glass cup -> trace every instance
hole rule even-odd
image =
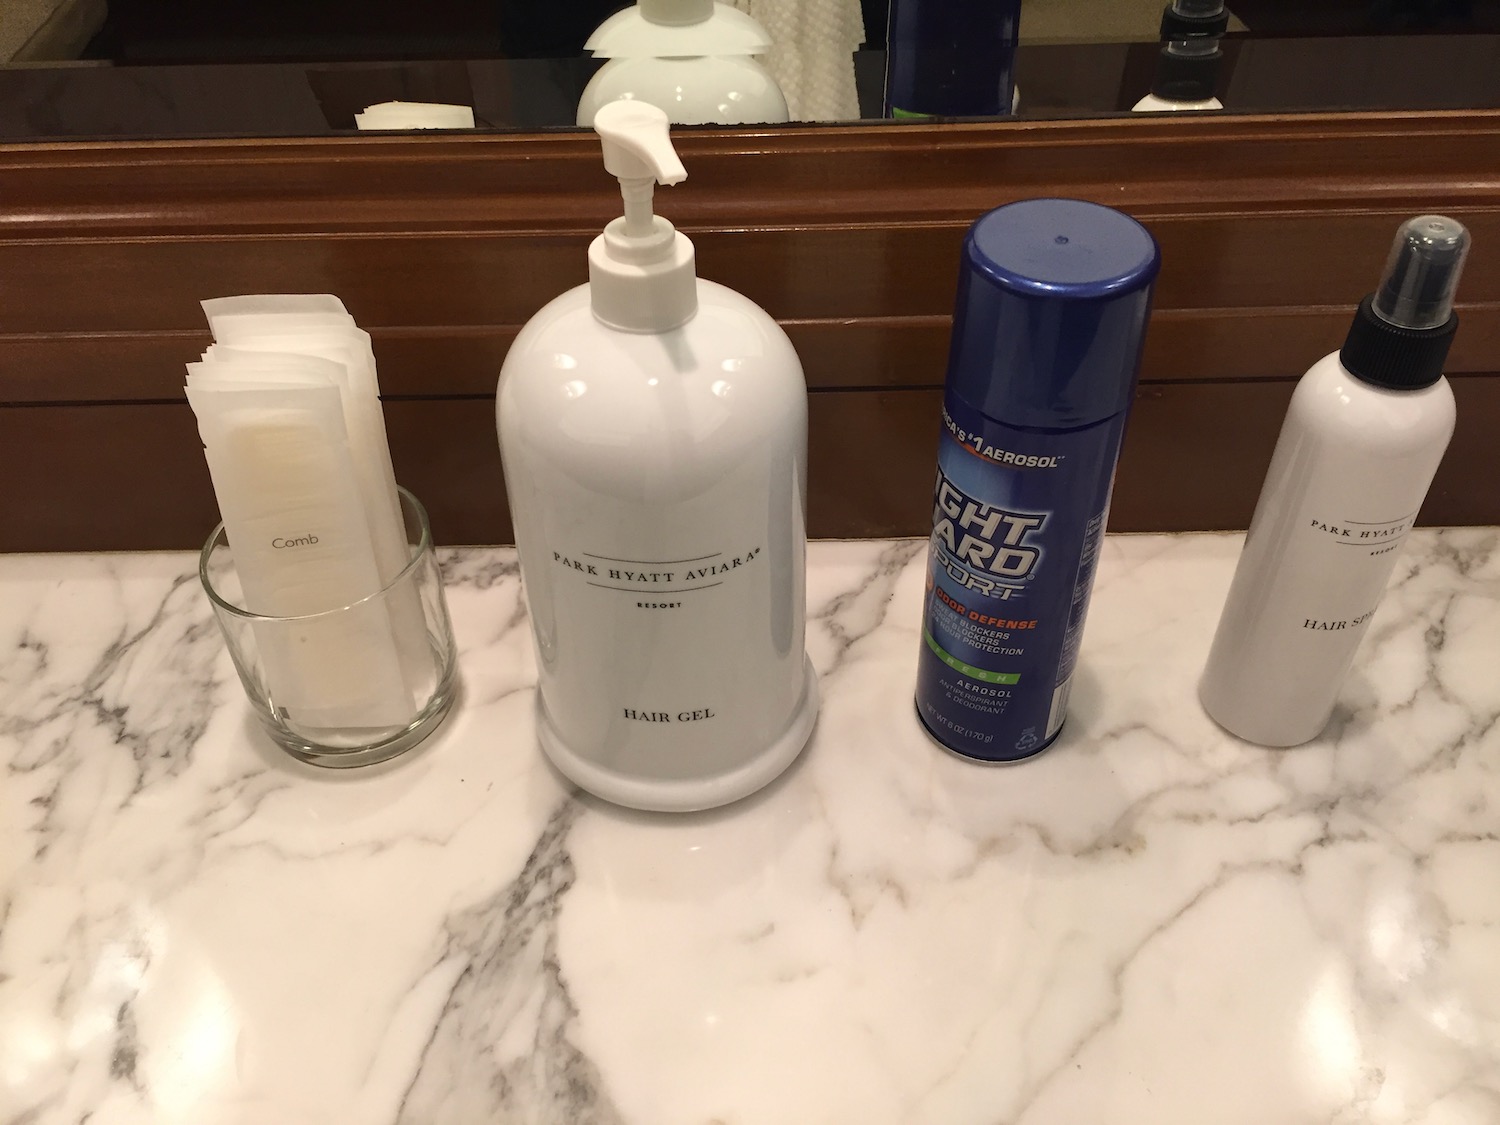
[[[452,704],[455,690],[456,650],[425,509],[409,491],[399,488],[409,554],[407,565],[382,589],[353,603],[319,613],[289,617],[264,616],[247,610],[223,523],[215,528],[200,553],[200,577],[249,700],[272,739],[299,760],[323,767],[365,766],[394,757],[416,745],[437,727]]]

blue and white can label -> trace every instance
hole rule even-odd
[[[1107,516],[1114,467],[1124,427],[1124,413],[1077,430],[1045,431],[1012,428],[982,415],[951,394],[946,396],[935,490],[916,694],[918,715],[937,741],[959,754],[990,762],[1015,762],[1040,752],[1054,740],[1062,726]]]

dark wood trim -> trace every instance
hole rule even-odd
[[[784,322],[802,353],[813,391],[812,530],[817,536],[918,533],[960,240],[972,217],[1007,200],[1048,193],[1091,198],[1127,209],[1156,233],[1165,261],[1116,508],[1116,528],[1239,527],[1246,517],[1292,377],[1341,342],[1351,306],[1373,282],[1396,221],[1423,210],[1452,212],[1474,227],[1477,248],[1462,287],[1464,325],[1449,366],[1463,384],[1460,436],[1448,463],[1483,476],[1484,435],[1500,425],[1500,190],[1500,110],[1471,113],[1257,117],[683,131],[679,142],[693,177],[661,205],[696,239],[702,274],[742,289]],[[0,550],[185,546],[212,522],[206,473],[180,390],[181,366],[205,341],[196,300],[229,291],[338,291],[377,340],[396,460],[450,542],[508,535],[487,412],[497,370],[512,332],[548,297],[584,279],[583,246],[616,207],[591,137],[557,135],[0,145],[0,488],[30,506],[0,527]],[[1500,492],[1465,487],[1448,466],[1429,520],[1500,523]]]
[[[467,233],[218,236],[0,240],[0,277],[24,277],[28,284],[0,314],[0,334],[201,331],[200,298],[232,292],[330,290],[339,293],[360,322],[370,328],[519,326],[551,296],[586,280],[586,237],[476,231]],[[1276,210],[1241,210],[1230,216],[1145,217],[1161,245],[1165,265],[1155,291],[1158,311],[1213,310],[1218,316],[1265,310],[1341,309],[1356,303],[1377,277],[1395,225],[1423,207],[1417,205],[1289,214]],[[710,229],[694,235],[701,273],[746,293],[781,320],[831,320],[950,315],[964,226],[947,223],[775,230]],[[1500,298],[1500,255],[1475,254],[1464,276],[1463,299],[1469,306],[1490,304]],[[1443,206],[1471,226],[1477,245],[1500,245],[1500,203],[1495,206]],[[1436,209],[1435,188],[1424,209]]]
[[[163,332],[37,333],[0,336],[0,374],[9,404],[175,401],[181,397],[183,365],[194,360],[210,341],[206,330],[184,329]],[[1340,345],[1351,321],[1348,307],[1347,308],[1160,310],[1151,321],[1141,373],[1143,384],[1157,383],[1283,379],[1300,374],[1312,360]],[[905,389],[942,386],[951,318],[927,316],[782,321],[801,358],[811,390]],[[519,327],[507,325],[377,327],[372,334],[386,401],[441,396],[473,397],[492,394],[503,359]],[[1500,305],[1461,306],[1461,326],[1446,368],[1453,375],[1492,371],[1500,354]]]
[[[0,447],[10,502],[3,531],[7,551],[196,548],[218,518],[189,408],[176,402],[0,408]],[[1159,384],[1140,388],[1127,432],[1109,523],[1113,532],[1243,528],[1249,519],[1294,381],[1263,380],[1251,382]],[[823,391],[810,395],[809,522],[816,536],[846,538],[925,535],[930,528],[931,478],[938,438],[939,389]],[[495,436],[491,396],[391,401],[385,408],[398,477],[428,505],[436,539],[448,544],[509,542],[512,536]],[[1494,523],[1494,446],[1486,419],[1500,418],[1500,375],[1454,377],[1461,423],[1419,520],[1425,524]]]
[[[1108,201],[1144,218],[1351,209],[1351,204],[1404,211],[1440,195],[1447,207],[1495,207],[1500,186],[1500,110],[1380,114],[1305,114],[1172,119],[1137,115],[1099,120],[908,125],[884,124],[681,130],[676,139],[691,179],[668,207],[684,230],[765,230],[965,223],[990,206],[1059,189]],[[96,142],[0,145],[5,236],[187,235],[463,231],[594,233],[616,211],[613,184],[600,170],[596,139],[584,132],[535,134]]]

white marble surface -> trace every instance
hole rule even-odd
[[[809,751],[772,789],[727,811],[676,818],[628,813],[569,795],[533,745],[530,646],[510,552],[454,552],[447,558],[465,689],[460,708],[418,754],[348,775],[298,766],[255,729],[185,555],[0,558],[0,1121],[8,1125],[453,1125],[459,1123],[1148,1125],[1494,1125],[1500,1105],[1500,532],[1480,529],[1413,535],[1331,729],[1314,745],[1275,753],[1236,743],[1201,715],[1192,692],[1239,542],[1234,536],[1111,538],[1101,570],[1071,721],[1052,752],[1015,769],[977,767],[939,752],[920,731],[911,704],[921,572],[916,542],[814,545],[809,648],[823,678],[825,709]]]

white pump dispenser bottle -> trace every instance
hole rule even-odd
[[[787,101],[774,76],[756,57],[765,55],[774,44],[765,27],[745,12],[715,0],[639,0],[601,23],[584,45],[594,57],[608,60],[588,83],[578,103],[577,124],[591,126],[600,107],[613,100],[633,99],[659,106],[675,124],[746,124],[787,122],[790,116]]]
[[[1204,709],[1223,727],[1248,741],[1275,747],[1295,746],[1318,736],[1330,718],[1343,680],[1392,573],[1400,544],[1413,525],[1455,427],[1454,395],[1440,372],[1458,323],[1451,307],[1470,239],[1463,225],[1445,216],[1425,215],[1408,220],[1397,233],[1380,287],[1362,302],[1342,350],[1322,358],[1303,376],[1294,393],[1216,633],[1199,692]]]
[[[595,121],[608,171],[619,179],[626,209],[589,248],[589,282],[549,302],[520,332],[500,372],[497,419],[508,492],[538,655],[537,723],[541,745],[556,767],[579,786],[607,800],[634,808],[687,811],[725,804],[763,787],[796,758],[812,731],[818,706],[816,679],[804,652],[805,579],[806,388],[801,366],[787,336],[763,310],[736,292],[696,277],[692,243],[652,210],[653,185],[679,183],[686,175],[671,146],[665,113],[645,103],[621,100],[602,107]]]

